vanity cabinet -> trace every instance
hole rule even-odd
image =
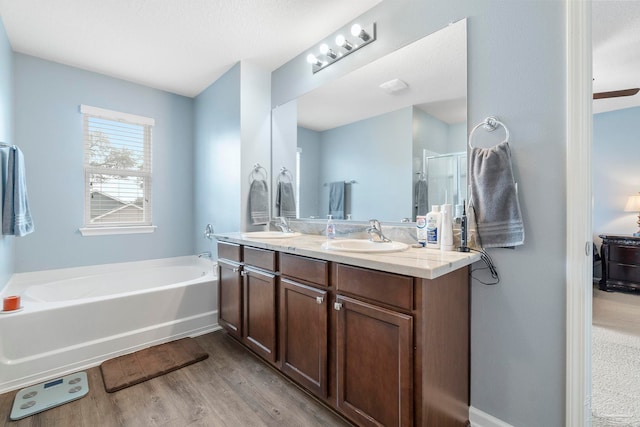
[[[244,247],[244,266],[242,271],[243,281],[243,342],[256,353],[272,363],[276,364],[276,346],[277,342],[276,329],[276,274],[277,262],[276,253],[273,251],[250,247]]]
[[[283,253],[280,258],[281,265],[280,294],[280,315],[279,332],[281,367],[282,371],[320,398],[328,398],[328,318],[329,296],[328,288],[329,262]]]
[[[241,275],[242,269],[242,248],[240,245],[220,242],[218,245],[218,269],[219,287],[218,292],[219,314],[219,323],[228,333],[240,339],[242,335],[242,279]]]
[[[427,279],[372,269],[337,261],[330,261],[274,250],[241,245],[242,262],[220,258],[221,288],[233,283],[234,268],[240,266],[242,273],[241,294],[221,291],[221,313],[226,295],[242,302],[240,341],[331,408],[358,426],[414,426],[467,427],[469,412],[469,266],[464,266],[432,279]],[[229,314],[221,314],[226,330],[235,336]],[[225,273],[227,263],[231,269]]]
[[[414,394],[413,343],[413,278],[404,276],[339,264],[335,268],[336,297],[334,307],[337,313],[336,331],[337,403],[339,409],[360,425],[373,426],[411,426],[414,422],[413,399]]]

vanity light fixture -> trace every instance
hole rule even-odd
[[[318,49],[319,55],[310,52],[307,56],[307,60],[312,66],[312,72],[315,73],[354,52],[372,42],[376,40],[376,24],[372,23],[364,27],[356,23],[351,26],[351,36],[358,39],[353,40],[349,40],[342,34],[338,34],[335,38],[335,42],[336,46],[335,50],[331,48],[325,43],[321,44]]]

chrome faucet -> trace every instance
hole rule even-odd
[[[201,253],[197,254],[198,258],[207,258],[212,259],[212,253],[210,251],[206,251]]]
[[[275,226],[281,229],[282,232],[287,233],[291,233],[292,231],[287,221],[286,217],[275,217],[280,221],[275,223]]]
[[[369,235],[369,240],[373,242],[379,242],[377,243],[387,242],[392,242],[383,234],[380,223],[377,219],[370,219],[369,222],[370,224],[366,231]]]

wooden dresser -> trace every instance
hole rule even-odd
[[[640,290],[640,237],[636,237],[629,235],[599,235],[603,239],[601,252],[602,262],[602,277],[599,286],[600,289],[605,291],[617,289],[628,290]]]

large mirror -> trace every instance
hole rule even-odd
[[[466,197],[466,88],[467,74],[466,21],[462,20],[414,42],[274,110],[273,123],[272,167],[274,178],[274,216],[278,216],[281,208],[278,198],[278,183],[291,181],[296,202],[296,217],[325,219],[330,213],[337,219],[364,221],[373,218],[389,222],[414,221],[416,214],[425,215],[433,204],[461,204]],[[284,124],[293,117],[297,118],[293,127]]]

